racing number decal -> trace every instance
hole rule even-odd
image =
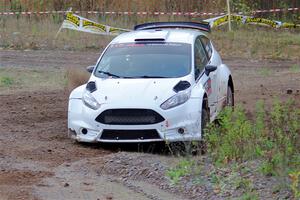
[[[206,92],[208,96],[210,96],[212,92],[211,82],[211,78],[209,78],[205,84],[204,87]]]

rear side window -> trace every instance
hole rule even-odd
[[[203,36],[201,37],[201,41],[204,47],[208,57],[208,59],[210,59],[212,55],[212,46],[210,41],[207,37]]]

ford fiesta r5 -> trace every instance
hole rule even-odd
[[[204,127],[209,122],[215,120],[219,113],[226,105],[233,106],[234,102],[234,91],[233,82],[230,70],[222,61],[218,52],[203,31],[206,31],[202,23],[153,23],[136,26],[135,31],[122,34],[115,38],[106,48],[95,65],[87,69],[92,73],[88,83],[77,88],[72,91],[69,98],[68,115],[68,127],[70,136],[80,142],[145,142],[166,141],[170,142],[183,141],[201,141]]]

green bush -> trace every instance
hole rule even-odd
[[[247,159],[255,157],[256,152],[254,151],[256,146],[255,143],[249,142],[254,140],[255,136],[253,133],[253,125],[250,120],[248,120],[244,111],[241,107],[237,107],[234,111],[230,108],[226,108],[219,118],[217,124],[213,124],[209,129],[207,134],[208,146],[208,150],[211,154],[213,159],[218,163],[222,164],[232,160],[237,161],[243,161]]]
[[[216,164],[223,164],[232,161],[245,161],[251,159],[260,159],[262,160],[260,168],[262,173],[266,175],[272,175],[285,176],[291,171],[300,170],[300,110],[293,101],[282,102],[276,101],[275,102],[270,112],[267,112],[264,107],[264,102],[257,102],[255,120],[248,119],[245,112],[241,107],[237,107],[233,110],[230,108],[226,108],[219,118],[217,123],[210,126],[207,131],[207,135],[208,151]]]

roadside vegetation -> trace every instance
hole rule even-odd
[[[83,69],[75,68],[69,68],[66,70],[65,77],[66,85],[69,92],[70,92],[77,87],[86,83],[87,83],[88,79],[89,79],[90,75],[88,72]]]
[[[11,77],[6,76],[2,76],[4,77],[1,77],[0,82],[0,86],[3,87],[11,87],[9,86],[13,85],[14,81]]]
[[[76,68],[76,67],[64,69],[57,69],[51,68],[51,69],[35,67],[36,68],[25,68],[27,69],[16,67],[5,67],[0,69],[0,95],[3,94],[13,93],[25,91],[29,92],[32,91],[46,90],[50,91],[57,90],[65,90],[71,92],[74,88],[86,83],[89,78],[90,74],[83,68]]]
[[[206,132],[206,139],[208,152],[204,161],[198,162],[194,161],[200,158],[194,157],[182,158],[182,160],[176,167],[169,169],[166,174],[174,184],[178,183],[180,179],[188,176],[192,176],[194,180],[204,180],[204,176],[201,171],[206,164],[211,164],[213,170],[205,176],[214,187],[215,192],[220,193],[225,193],[229,190],[242,189],[244,194],[239,199],[260,199],[254,185],[256,175],[257,176],[273,177],[279,183],[270,188],[275,194],[287,190],[292,191],[294,199],[300,199],[300,112],[300,108],[291,100],[286,102],[282,102],[275,100],[271,109],[267,110],[263,101],[259,101],[256,106],[256,111],[253,118],[249,118],[246,112],[241,106],[237,106],[234,110],[230,108],[226,108],[219,118],[217,123],[212,123]]]
[[[0,49],[17,49],[21,50],[32,49],[32,50],[45,49],[50,50],[55,49],[83,51],[101,51],[111,41],[112,37],[108,36],[102,36],[69,30],[63,30],[55,40],[55,36],[63,20],[63,15],[51,15],[53,16],[33,17],[25,17],[7,16],[0,19],[0,31],[1,37],[6,39],[0,39]],[[234,32],[228,32],[226,25],[216,29],[213,29],[211,34],[209,34],[215,45],[224,58],[233,57],[252,59],[288,59],[295,60],[299,59],[300,45],[300,39],[299,30],[292,30],[276,29],[264,27],[259,27],[252,25],[246,25],[234,24]],[[89,18],[101,23],[124,28],[132,28],[135,24],[139,23],[155,21],[165,21],[169,20],[174,21],[180,21],[191,20],[195,21],[202,20],[199,18],[192,19],[184,17],[171,17],[162,16],[158,17],[152,16],[131,17],[125,16],[121,17],[117,16],[110,16],[104,17],[92,15],[85,15]]]
[[[41,90],[47,90],[51,91],[52,90],[63,89],[66,87],[67,83],[66,73],[61,71],[61,69],[57,69],[33,68],[27,69],[15,67],[6,67],[4,68],[0,68],[0,94],[5,94],[13,92],[14,93],[20,91],[28,91],[26,92]]]

